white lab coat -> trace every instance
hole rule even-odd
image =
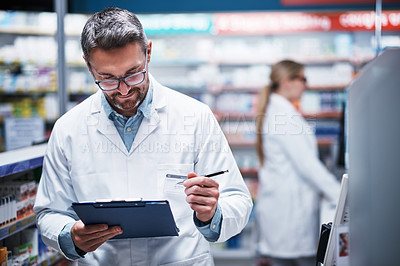
[[[316,255],[320,227],[319,222],[319,212],[320,196],[325,197],[333,203],[336,203],[339,195],[340,185],[336,178],[325,168],[319,159],[316,138],[311,127],[289,101],[280,95],[272,93],[266,113],[263,129],[264,138],[263,147],[265,158],[264,164],[259,173],[259,189],[256,204],[256,214],[259,230],[258,252],[263,255],[281,258],[294,258]]]
[[[145,238],[122,240],[109,240],[93,252],[86,254],[84,259],[79,259],[79,265],[213,265],[209,244],[195,226],[193,220],[193,212],[187,202],[184,191],[164,191],[165,177],[167,173],[186,175],[190,170],[202,175],[229,168],[229,173],[214,178],[219,184],[220,195],[219,202],[223,216],[221,231],[218,241],[224,241],[241,232],[248,220],[252,207],[252,200],[226,140],[215,118],[207,106],[195,100],[161,85],[150,76],[154,91],[150,119],[144,118],[133,143],[131,150],[127,150],[112,121],[107,118],[101,104],[101,91],[96,93],[64,115],[55,124],[44,160],[43,171],[34,208],[38,227],[46,244],[59,250],[58,235],[65,225],[78,219],[71,206],[71,202],[111,198],[167,199],[170,203],[173,214],[180,232],[178,237]]]

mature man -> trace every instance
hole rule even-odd
[[[66,257],[85,265],[213,265],[208,241],[224,241],[239,233],[247,223],[252,206],[251,198],[224,136],[210,109],[204,104],[159,84],[148,72],[152,49],[152,42],[147,40],[141,24],[135,15],[128,11],[117,8],[109,8],[91,16],[83,29],[81,41],[85,62],[100,90],[64,115],[55,123],[43,164],[43,172],[34,209],[36,214],[38,227],[46,244],[60,250]],[[177,237],[134,238],[128,239],[110,239],[123,232],[119,226],[108,226],[104,224],[86,225],[81,222],[71,207],[72,202],[91,201],[101,198],[133,198],[167,198],[180,233]],[[168,173],[189,176],[182,186],[167,186],[166,177]],[[226,174],[208,178],[202,175],[226,169],[230,170]]]

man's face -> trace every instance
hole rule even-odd
[[[136,42],[126,45],[125,47],[106,51],[98,48],[93,49],[90,54],[90,67],[94,76],[97,81],[101,81],[110,79],[123,78],[142,71],[146,68],[146,60],[150,61],[151,49],[151,42],[149,42],[147,54],[148,54],[148,59],[141,48],[140,44]],[[137,111],[138,107],[144,99],[148,90],[149,84],[147,70],[143,82],[133,86],[129,86],[122,81],[120,83],[118,89],[110,91],[103,91],[106,98],[112,107],[119,113],[127,117],[133,116]]]

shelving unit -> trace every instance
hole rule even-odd
[[[19,232],[23,231],[23,230],[32,226],[35,225],[35,216],[32,214],[9,224],[3,225],[5,226],[0,227],[0,240],[2,240]]]
[[[42,144],[40,145],[27,147],[6,152],[0,153],[0,178],[16,174],[35,169],[36,168],[42,166],[44,154],[48,144]]]
[[[65,260],[63,256],[60,253],[56,252],[48,252],[50,253],[46,255],[39,259],[38,264],[38,265],[43,266],[53,265],[57,265],[57,262],[61,262],[61,261]],[[66,263],[65,263],[65,265],[70,265]],[[62,265],[64,264],[59,264]]]
[[[33,146],[14,150],[7,152],[0,153],[0,180],[21,173],[34,170],[35,169],[42,166],[43,161],[43,157],[47,146],[47,144],[40,144],[42,145]],[[35,225],[35,218],[33,214],[29,215],[0,227],[0,241],[31,226]]]
[[[41,168],[47,144],[39,144],[41,145],[32,146],[1,153],[0,154],[0,185],[4,185],[3,181],[10,181],[24,173],[35,171]],[[34,228],[36,222],[34,213],[27,213],[20,218],[0,226],[0,243],[9,243],[6,241],[10,238],[15,239],[16,236],[29,228]],[[53,250],[50,250],[38,258],[38,265],[53,265],[59,261],[63,260],[59,253]],[[10,243],[15,243],[14,239]]]
[[[6,134],[4,120],[8,118],[22,118],[41,117],[44,121],[44,132],[42,139],[47,138],[51,132],[54,122],[59,116],[59,107],[57,87],[57,44],[54,38],[57,30],[57,14],[52,12],[15,12],[0,11],[0,97],[0,152],[5,151],[4,138]],[[82,27],[88,16],[77,14],[70,14],[66,19],[65,33],[71,38],[78,38]],[[68,55],[72,62],[81,60],[81,54],[77,55]],[[76,103],[80,97],[74,96],[70,98]],[[69,52],[69,46],[68,42],[65,46]],[[88,93],[93,91],[85,91]]]

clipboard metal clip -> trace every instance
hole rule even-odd
[[[95,202],[97,203],[112,202],[116,201],[119,202],[123,201],[126,202],[137,201],[141,201],[144,199],[139,197],[140,198],[123,198],[107,199],[96,199]]]
[[[145,207],[146,205],[144,201],[142,201],[142,198],[135,199],[131,198],[129,199],[116,199],[110,200],[106,199],[100,200],[96,200],[96,202],[92,205],[96,208],[112,208],[125,207],[123,208],[130,207]]]

